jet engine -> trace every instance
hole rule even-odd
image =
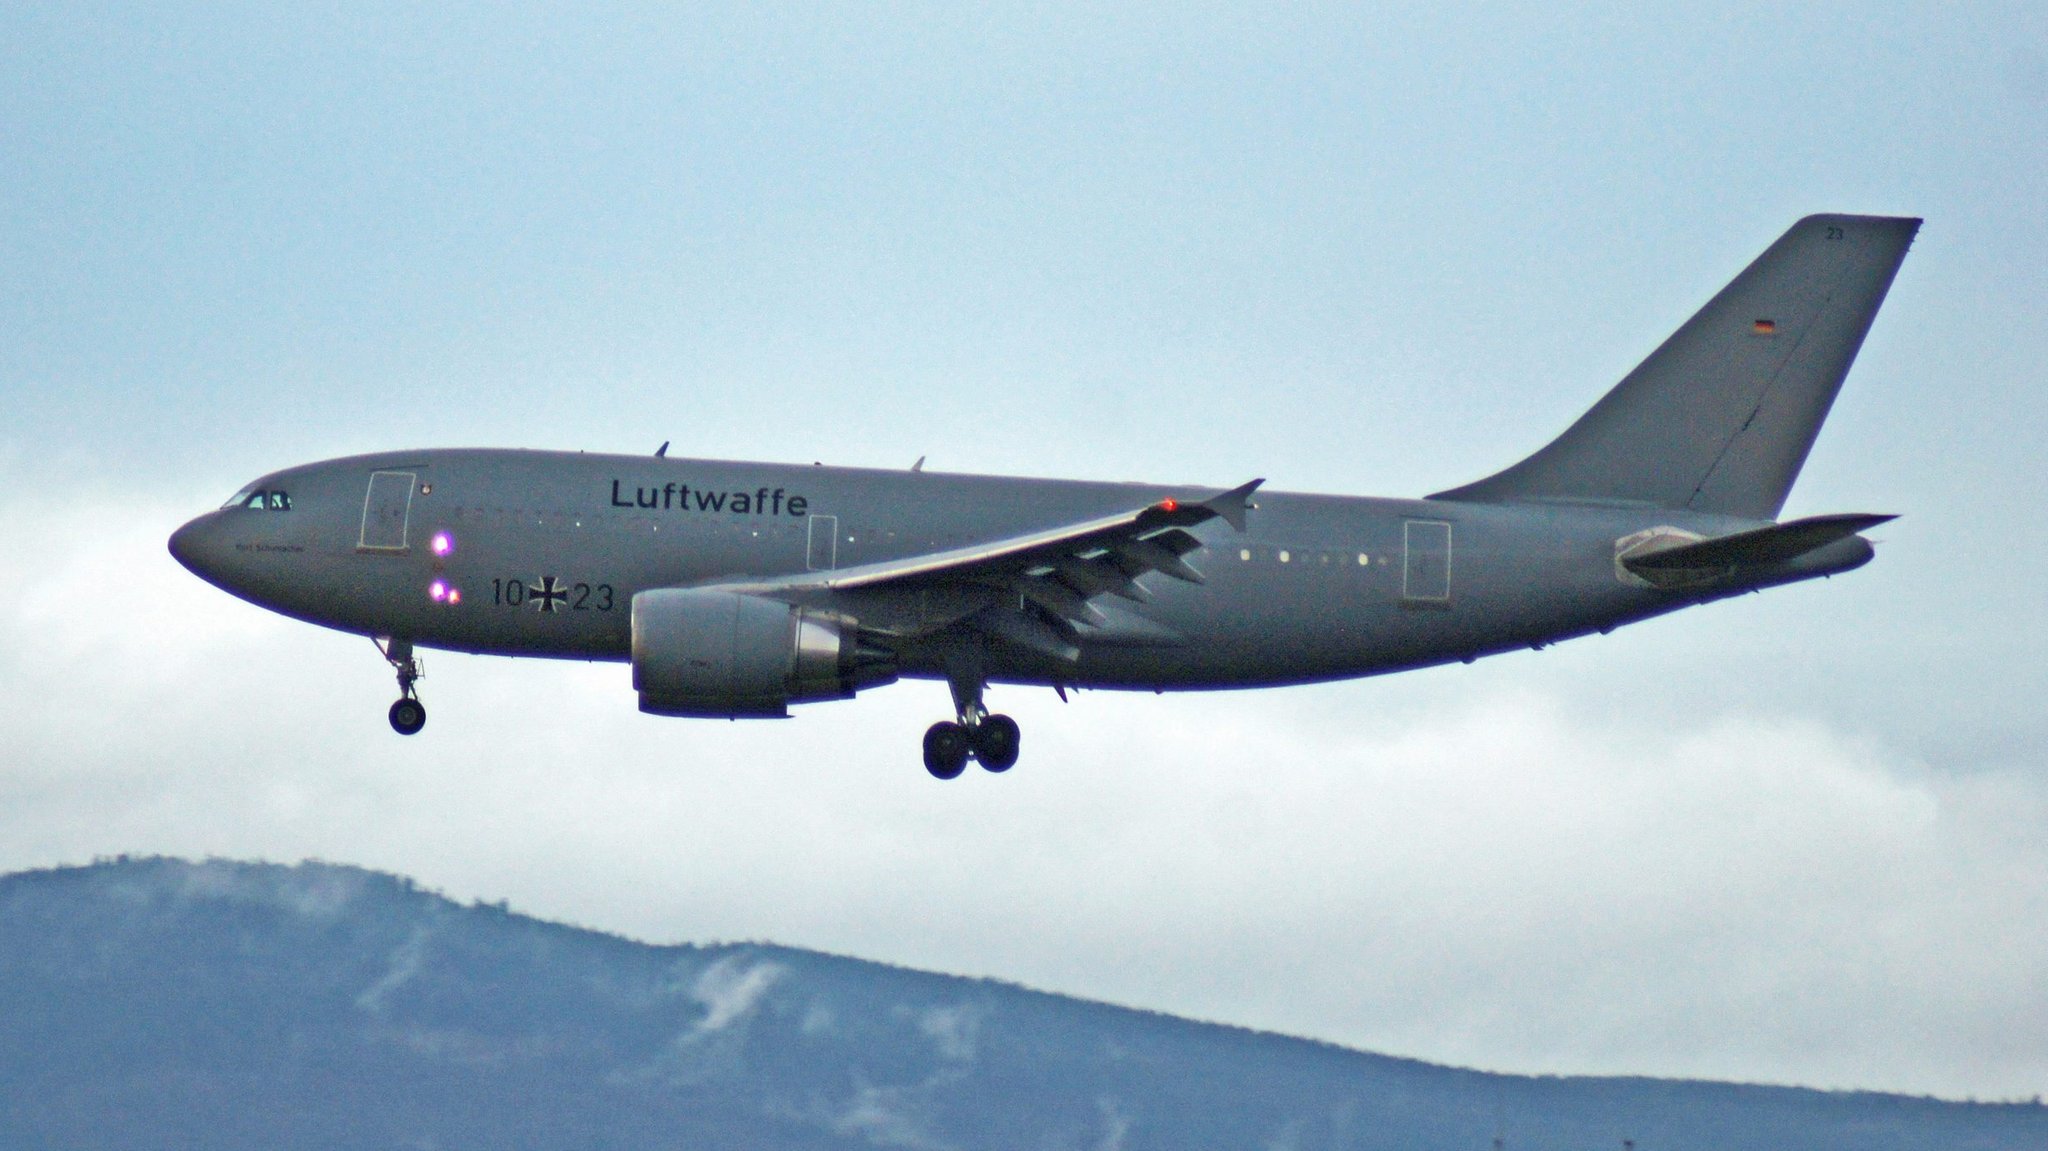
[[[643,712],[671,716],[723,718],[784,718],[788,703],[850,697],[858,690],[897,679],[893,653],[860,643],[857,622],[845,616],[755,596],[712,589],[657,589],[634,595],[631,608],[633,681]]]

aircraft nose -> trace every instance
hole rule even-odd
[[[190,571],[203,577],[209,576],[216,564],[214,532],[210,530],[212,515],[203,515],[188,522],[175,531],[168,540],[168,548],[173,557]]]

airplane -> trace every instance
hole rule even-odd
[[[989,684],[1153,691],[1252,688],[1377,675],[1552,644],[1725,597],[1856,569],[1874,555],[1862,532],[1895,517],[1864,513],[1776,519],[1921,222],[1918,218],[1815,214],[1797,222],[1557,439],[1497,474],[1416,500],[1267,492],[1256,479],[1229,488],[1020,478],[899,470],[705,460],[538,450],[424,449],[332,459],[266,474],[170,536],[169,551],[193,573],[240,598],[299,620],[370,637],[396,672],[400,694],[387,719],[404,736],[423,729],[418,649],[627,662],[641,711],[666,717],[785,718],[791,704],[844,698],[903,677],[946,681],[954,713],[925,732],[922,757],[931,776],[952,780],[972,761],[1005,772],[1019,759],[1019,725],[983,704]]]

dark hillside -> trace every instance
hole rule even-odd
[[[0,1147],[11,1148],[787,1148],[1488,1148],[1503,1116],[1509,1148],[1745,1148],[2048,1148],[2048,1108],[1674,1081],[1531,1078],[1481,1074],[805,951],[761,945],[655,947],[440,898],[398,878],[335,865],[286,866],[145,859],[0,877]]]

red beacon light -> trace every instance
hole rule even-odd
[[[1177,499],[1169,497],[1161,501],[1157,506],[1160,511],[1170,513],[1176,511],[1180,505]]]

